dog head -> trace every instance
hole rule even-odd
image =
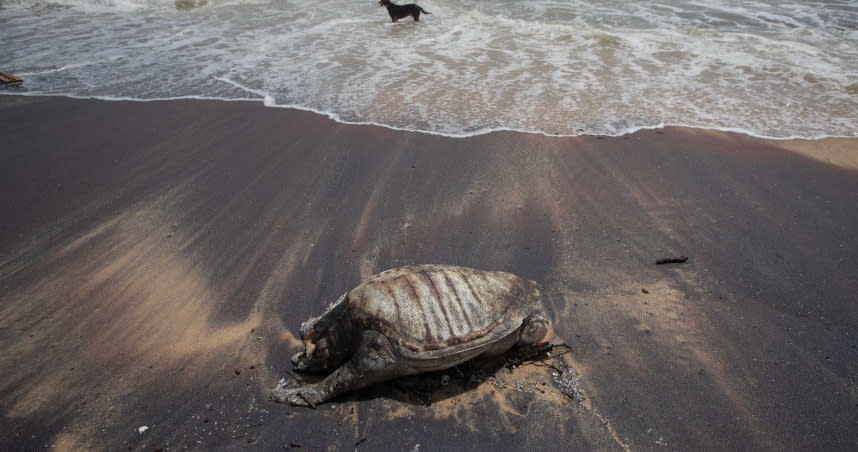
[[[379,3],[380,6],[386,6],[390,4],[391,3],[390,0],[380,0]]]

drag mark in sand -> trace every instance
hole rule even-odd
[[[10,289],[3,294],[0,329],[19,332],[6,343],[2,359],[2,376],[11,392],[5,397],[10,404],[3,408],[3,415],[12,418],[25,417],[40,411],[55,411],[59,415],[77,412],[77,425],[90,425],[83,429],[71,429],[57,438],[55,444],[86,445],[87,429],[110,422],[103,418],[128,416],[129,402],[142,385],[155,384],[165,376],[196,363],[203,366],[212,357],[239,352],[243,343],[254,340],[247,334],[263,322],[258,312],[238,323],[211,323],[213,310],[227,302],[200,271],[203,267],[194,258],[174,248],[183,231],[170,226],[174,217],[160,200],[118,215],[18,271]],[[165,395],[184,388],[175,386],[162,388]]]

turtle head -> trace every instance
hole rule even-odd
[[[301,337],[304,344],[304,349],[295,354],[292,358],[293,365],[296,371],[303,372],[319,372],[328,369],[328,362],[330,359],[331,351],[329,335],[329,331],[317,331],[316,327],[316,322],[311,321],[302,323],[301,330]]]
[[[292,358],[294,369],[299,372],[328,373],[339,367],[348,359],[351,348],[350,339],[350,325],[346,314],[347,304],[341,297],[341,301],[333,305],[320,317],[311,319],[301,324],[301,337],[304,344],[304,349],[295,354]]]

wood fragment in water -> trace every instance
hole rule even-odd
[[[7,85],[20,85],[23,81],[19,78],[10,73],[6,72],[0,71],[0,82]]]

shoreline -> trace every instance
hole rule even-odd
[[[2,96],[0,133],[8,142],[0,152],[0,388],[0,449],[224,449],[301,447],[307,449],[397,448],[521,450],[534,447],[614,450],[668,447],[679,449],[847,449],[855,447],[858,361],[856,327],[858,198],[857,139],[835,144],[834,156],[814,141],[802,153],[785,151],[784,144],[731,133],[672,127],[617,137],[580,136],[559,138],[510,132],[455,138],[338,123],[317,114],[240,102],[198,101],[131,102]],[[393,382],[362,390],[314,410],[274,405],[267,396],[276,382],[288,374],[299,324],[367,277],[384,269],[419,263],[441,263],[514,273],[540,282],[554,344],[565,343],[573,350],[549,363],[567,373],[574,392],[557,379],[558,370],[537,362],[479,374],[477,387],[437,386],[427,394],[430,405]],[[656,258],[688,255],[684,264],[656,266]]]
[[[647,126],[641,126],[616,134],[595,134],[591,133],[571,134],[552,133],[541,130],[531,130],[508,128],[496,128],[482,129],[478,131],[458,134],[406,128],[372,121],[350,121],[342,119],[337,113],[296,105],[282,105],[270,103],[267,95],[262,98],[210,98],[199,96],[145,99],[114,97],[87,97],[71,95],[8,93],[0,96],[46,98],[61,98],[107,102],[160,102],[189,101],[261,104],[268,108],[291,110],[316,114],[342,125],[379,127],[398,132],[422,134],[447,138],[466,139],[494,133],[508,132],[557,138],[591,137],[618,138],[642,132],[675,128],[742,135],[760,140],[785,143],[793,152],[809,152],[809,147],[800,143],[832,140],[837,141],[858,139],[858,132],[853,136],[828,135],[813,137],[804,137],[793,135],[782,137],[768,136],[737,128],[697,126],[678,124],[662,124]],[[844,162],[843,158],[828,156],[821,158],[834,162]],[[849,148],[848,143],[836,146],[840,148]]]

